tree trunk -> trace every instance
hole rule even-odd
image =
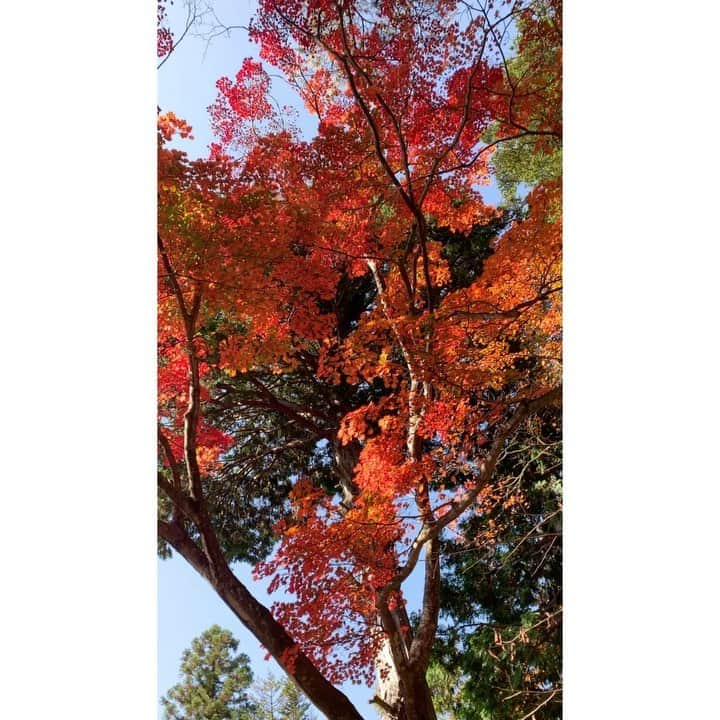
[[[430,691],[427,684],[424,671],[412,666],[405,670],[401,679],[393,660],[390,642],[386,639],[376,659],[377,681],[378,691],[375,702],[379,710],[381,720],[437,720]]]
[[[403,698],[400,720],[437,720],[431,695],[424,672],[413,671],[406,677],[401,679],[401,690]]]
[[[283,628],[274,618],[268,609],[257,600],[235,576],[222,558],[218,557],[206,546],[203,552],[179,527],[159,521],[159,534],[205,578],[242,623],[262,644],[319,710],[330,720],[364,720],[347,697],[324,677]],[[214,537],[208,538],[203,536],[204,544],[209,540],[216,542]]]
[[[389,642],[386,637],[380,652],[376,658],[375,662],[378,692],[376,697],[381,701],[377,703],[381,720],[397,720],[397,709],[400,705],[400,691],[399,678],[393,660]]]

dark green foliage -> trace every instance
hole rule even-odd
[[[510,215],[506,213],[484,225],[476,225],[467,235],[451,231],[447,228],[433,228],[432,233],[432,239],[441,242],[444,247],[443,253],[448,262],[452,277],[452,289],[467,287],[481,275],[484,263],[493,251],[493,244],[504,229],[509,226],[511,219]]]
[[[253,720],[255,707],[249,698],[247,691],[253,678],[248,656],[237,652],[238,642],[229,631],[214,625],[193,641],[190,648],[183,653],[181,667],[182,680],[161,699],[167,720]]]
[[[215,529],[228,559],[256,562],[266,557],[275,541],[272,527],[288,513],[287,497],[295,478],[305,476],[331,491],[337,491],[337,477],[331,452],[342,415],[348,409],[340,393],[314,376],[315,354],[310,349],[300,356],[296,370],[282,375],[253,371],[234,376],[218,375],[211,389],[213,399],[206,404],[205,415],[211,423],[233,437],[233,444],[224,455],[222,471],[207,478],[205,489]]]
[[[459,681],[454,711],[458,720],[517,720],[529,713],[538,720],[558,720],[561,716],[562,669],[561,664],[562,615],[560,417],[556,411],[548,411],[528,425],[507,450],[500,467],[505,483],[505,499],[485,514],[473,517],[461,528],[471,546],[445,542],[446,562],[441,599],[445,624],[436,647],[435,661]],[[494,540],[487,539],[488,528],[492,528]]]
[[[287,499],[294,477],[303,474],[315,474],[324,467],[316,449],[318,442],[330,436],[337,426],[340,414],[328,396],[329,390],[314,377],[318,357],[311,347],[298,352],[296,369],[282,374],[254,371],[229,375],[217,369],[209,379],[210,399],[203,404],[203,414],[209,423],[233,438],[233,443],[223,455],[222,470],[205,477],[203,488],[215,531],[229,561],[259,562],[268,555],[276,539],[272,527],[287,514]],[[228,323],[225,317],[218,315],[207,322],[202,331],[209,358],[217,360],[220,349],[229,335],[236,335],[243,329]]]

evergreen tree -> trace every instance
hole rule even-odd
[[[433,701],[438,720],[458,720],[455,711],[459,690],[462,685],[462,681],[459,677],[437,661],[433,661],[428,668],[427,677],[428,684],[432,693]]]
[[[258,720],[280,720],[281,695],[283,686],[283,682],[271,674],[261,681],[256,681],[253,687],[251,695],[255,705],[255,718]]]
[[[315,716],[310,711],[311,705],[305,696],[290,678],[287,678],[283,685],[281,693],[280,720],[315,720]]]
[[[315,716],[310,711],[311,706],[306,697],[290,679],[280,680],[270,674],[265,680],[256,683],[253,689],[252,696],[256,704],[254,717],[258,720],[315,720]]]
[[[471,517],[461,528],[469,544],[446,543],[448,562],[443,578],[443,614],[446,622],[434,651],[436,663],[434,677],[428,673],[434,695],[455,695],[454,701],[440,709],[452,709],[457,720],[517,720],[527,715],[538,720],[560,720],[562,693],[561,641],[562,637],[562,571],[561,420],[559,411],[548,410],[527,426],[508,449],[499,469],[515,489],[515,501],[496,505],[488,514]],[[447,693],[448,682],[455,687]],[[492,532],[492,544],[487,536]]]
[[[250,720],[256,717],[253,704],[246,693],[253,679],[247,655],[237,652],[238,642],[229,631],[214,625],[192,641],[191,648],[184,651],[181,665],[182,681],[168,691],[167,697],[162,698],[166,719],[171,720]]]

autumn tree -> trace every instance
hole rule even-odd
[[[502,470],[510,449],[544,411],[557,407],[561,397],[561,217],[559,181],[550,177],[527,193],[521,213],[486,205],[479,187],[491,181],[491,156],[505,144],[533,138],[532,153],[548,153],[559,144],[559,7],[556,3],[358,2],[262,0],[250,34],[260,45],[261,59],[278,67],[319,120],[317,137],[305,142],[269,97],[270,77],[260,61],[246,60],[234,79],[222,78],[211,114],[218,140],[209,159],[191,161],[167,142],[190,129],[171,114],[160,117],[158,254],[159,262],[159,536],[163,552],[178,551],[196,568],[320,710],[333,719],[361,717],[336,686],[346,680],[378,682],[377,705],[388,719],[433,720],[436,715],[426,678],[440,618],[443,550],[452,539],[496,547],[496,509],[523,503],[523,492]],[[255,572],[295,598],[266,610],[233,573],[231,564],[238,560],[260,561]],[[418,571],[424,573],[421,610],[414,622],[407,614],[402,584]]]
[[[180,669],[182,676],[181,682],[174,686],[162,700],[165,711],[165,717],[169,720],[251,720],[254,716],[254,705],[249,699],[247,691],[253,678],[248,656],[237,652],[238,642],[230,632],[214,625],[192,641],[191,647],[183,653]]]

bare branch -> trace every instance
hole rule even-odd
[[[156,69],[159,70],[165,63],[177,48],[188,33],[191,27],[198,21],[202,14],[198,14],[197,3],[193,0],[189,0],[187,3],[187,15],[185,23],[185,27],[180,37],[177,41],[173,41],[172,46],[168,52],[157,66]]]

